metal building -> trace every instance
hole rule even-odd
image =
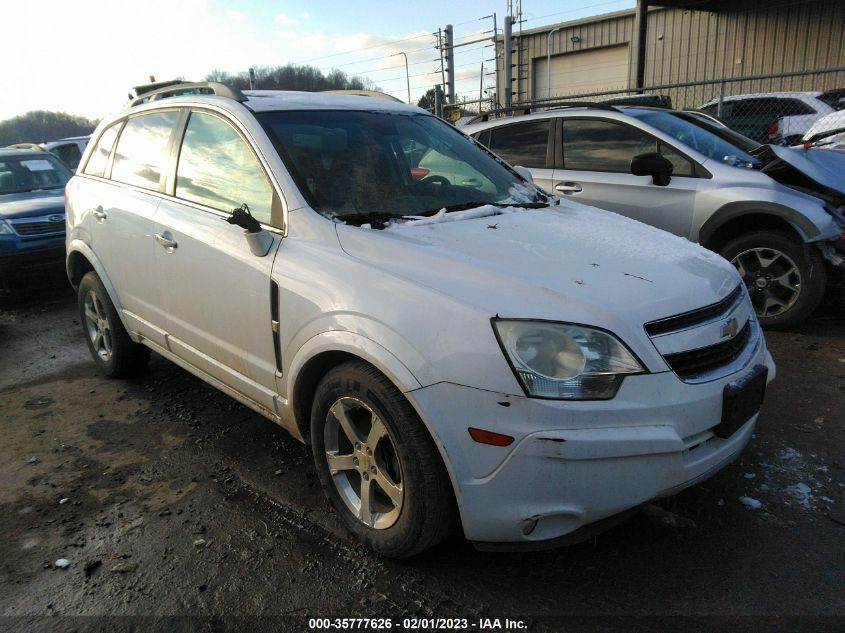
[[[820,69],[845,69],[845,1],[835,0],[638,0],[638,8],[522,31],[514,24],[512,81],[513,103],[613,91],[626,92],[686,83],[728,81],[721,87],[725,94],[788,90],[823,90],[845,86],[845,72],[813,73]],[[500,103],[504,102],[505,71],[500,60],[497,82]],[[690,101],[708,99],[715,91],[711,88],[694,93],[686,90]],[[796,75],[739,82],[736,78],[791,74]],[[496,46],[501,58],[502,39]]]

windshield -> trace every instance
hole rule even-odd
[[[38,190],[63,188],[71,176],[70,172],[54,158],[50,155],[45,153],[43,157],[38,155],[30,155],[18,157],[0,156],[0,194],[18,193]]]
[[[490,204],[533,204],[546,199],[536,188],[528,185],[469,138],[432,115],[362,111],[276,111],[256,114],[267,132],[299,188],[314,209],[326,216],[357,224],[394,217],[431,215],[444,208],[448,211]]]
[[[671,136],[685,145],[708,157],[734,166],[757,167],[760,163],[749,153],[760,145],[728,129],[710,123],[698,117],[678,112],[658,111],[630,113],[642,121]]]

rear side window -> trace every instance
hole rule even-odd
[[[235,129],[217,116],[200,112],[193,112],[189,119],[180,154],[177,172],[175,196],[223,211],[229,211],[246,203],[252,215],[261,222],[270,224],[273,191],[262,166],[249,146]]]
[[[631,160],[638,154],[657,151],[657,143],[655,139],[627,125],[609,121],[582,119],[565,119],[563,123],[564,169],[610,172],[629,173]]]
[[[778,116],[786,116],[809,115],[816,114],[816,110],[814,109],[808,104],[798,99],[789,98],[787,99],[778,99]]]
[[[101,135],[83,171],[83,173],[100,177],[104,175],[105,168],[120,127],[120,122],[107,128]]]
[[[179,116],[177,110],[140,115],[129,119],[120,135],[115,154],[111,175],[113,180],[153,190],[158,190],[162,174],[168,161],[168,145],[170,137]]]
[[[490,139],[486,146],[510,164],[527,167],[546,168],[546,160],[550,120],[543,120],[510,125],[490,130]]]
[[[49,151],[61,159],[71,168],[76,168],[81,158],[81,152],[77,144],[73,143],[74,144],[68,144],[57,146]]]

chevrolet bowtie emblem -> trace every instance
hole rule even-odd
[[[721,325],[721,338],[733,338],[739,330],[739,326],[738,322],[736,318],[730,318]]]

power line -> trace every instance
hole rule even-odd
[[[426,37],[431,37],[433,35],[429,33],[419,35],[392,41],[384,43],[340,52],[324,56],[309,59],[293,63],[300,63],[302,64],[338,56],[366,50],[370,50],[376,48],[381,48],[402,42],[409,41]]]

